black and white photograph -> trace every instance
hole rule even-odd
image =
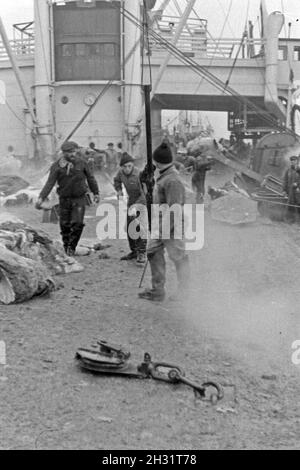
[[[198,465],[203,462],[200,451],[249,450],[300,450],[300,135],[300,0],[0,0],[0,451],[92,451],[97,465],[118,465],[132,468],[142,465]]]

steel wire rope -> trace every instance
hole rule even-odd
[[[230,82],[234,69],[236,65],[237,60],[244,43],[245,38],[248,37],[248,31],[247,27],[249,14],[249,10],[250,0],[248,0],[246,16],[244,31],[243,32],[239,47],[236,54],[234,61],[232,65],[227,79],[225,83],[226,88],[227,88]]]
[[[86,118],[95,107],[98,103],[108,91],[111,87],[113,83],[115,78],[110,80],[109,80],[104,87],[99,93],[94,102],[90,107],[84,114],[83,116],[72,131],[64,140],[64,142],[67,142],[75,133],[82,124]]]
[[[193,70],[205,79],[211,84],[217,88],[223,93],[225,84],[220,80],[209,72],[208,71],[204,71],[202,67],[198,64],[182,55],[180,57],[175,50],[171,51],[170,43],[169,43],[162,38],[158,40],[156,37],[157,42],[164,45],[175,57],[179,60],[186,65],[188,63]],[[227,86],[226,92],[232,96],[234,100],[241,104],[248,104],[248,107],[256,112],[261,113],[266,111],[252,102],[243,96],[239,94],[234,90],[228,87]],[[283,130],[287,131],[287,128],[285,126],[278,124],[277,120],[271,116],[263,116],[264,120],[279,130]]]
[[[31,131],[32,131],[32,128],[27,125],[24,119],[17,115],[16,111],[13,109],[12,104],[11,106],[7,100],[7,99],[1,91],[0,89],[0,94],[2,98],[5,103],[5,104],[18,121],[19,121],[23,124],[25,128]]]
[[[168,5],[168,9],[173,11],[170,11],[171,14],[168,16],[175,18],[177,15],[176,9],[175,9],[174,5],[170,4],[172,5]]]
[[[156,37],[157,42],[164,45],[174,56],[184,64],[188,63],[194,70],[197,73],[205,79],[211,84],[223,92],[224,90],[224,83],[220,81],[217,82],[218,79],[208,72],[204,72],[202,68],[196,63],[192,63],[192,62],[188,60],[185,56],[178,56],[177,52],[171,51],[171,47],[168,47],[169,43],[162,38],[161,37],[158,41]],[[236,92],[232,93],[228,87],[227,88],[226,92],[232,95],[235,100],[240,104],[241,102],[243,103],[248,102],[249,107],[253,108],[256,112],[263,111],[260,108]],[[277,122],[273,118],[264,116],[264,120],[268,120],[269,124],[272,123],[272,126],[282,129],[284,126],[279,126]],[[196,64],[197,68],[195,70],[195,64]]]
[[[200,22],[203,27],[204,24],[202,17],[201,19],[194,7],[192,10],[195,15]],[[217,43],[217,41],[208,30],[206,24],[206,31],[209,37],[212,41],[212,42]],[[226,59],[226,54],[221,51],[221,53]],[[235,36],[234,32],[233,35],[234,36]]]
[[[230,31],[234,38],[236,38],[236,33],[234,32],[230,22],[229,23],[229,18],[227,22],[228,24],[228,28],[229,26]],[[225,15],[226,17],[226,11],[223,6],[222,2],[219,0],[217,0],[218,3],[220,7]]]
[[[183,64],[191,66],[189,67],[201,76],[205,76],[206,80],[211,84],[221,91],[224,89],[224,83],[210,72],[190,58],[186,57],[181,51],[160,35],[150,28],[149,31],[151,37],[158,43],[164,47]],[[240,94],[230,87],[225,91],[234,98],[232,99],[238,103],[248,104],[249,108],[261,113],[264,110]],[[299,136],[284,126],[279,124],[276,119],[275,119],[270,116],[263,116],[263,119],[278,130],[284,130],[299,139]],[[121,13],[132,22],[140,29],[142,28],[141,21],[125,9]],[[116,5],[114,8],[118,8]]]
[[[216,45],[217,46],[208,66],[210,68],[215,58],[218,48],[224,32],[225,30],[227,20],[228,22],[229,14],[230,14],[233,2],[233,0],[231,0],[230,3],[228,11],[224,21],[223,27],[222,27],[219,38]],[[204,78],[203,76],[194,93],[195,94],[197,94],[203,84]]]

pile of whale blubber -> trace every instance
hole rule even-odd
[[[64,252],[62,245],[58,242],[51,240],[48,235],[44,232],[29,226],[18,220],[9,220],[9,214],[6,221],[1,213],[0,224],[0,304],[18,303],[31,299],[32,297],[39,296],[49,293],[55,289],[55,283],[52,277],[58,274],[65,274],[83,271],[83,268],[75,259],[67,257]]]

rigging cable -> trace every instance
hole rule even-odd
[[[207,24],[205,24],[204,20],[201,18],[200,17],[195,9],[194,7],[192,10],[196,17],[200,22],[203,28],[203,25],[206,30],[207,35],[208,35],[212,42],[217,44],[217,41],[208,30],[207,28]],[[222,55],[226,58],[226,54],[224,52],[220,51]],[[234,32],[233,35],[234,37]]]
[[[225,83],[225,88],[227,88],[229,84],[239,56],[241,50],[244,44],[244,40],[248,37],[247,23],[248,25],[249,10],[250,0],[248,0],[246,17],[244,30],[240,44],[236,54],[236,56],[232,65],[231,69],[229,73],[228,78]]]
[[[214,60],[218,50],[220,42],[223,36],[225,29],[231,10],[233,4],[233,0],[231,0],[227,14],[225,17],[224,23],[220,33],[219,39],[216,41],[216,45],[215,50],[212,56],[209,64],[208,67],[212,67],[211,66]],[[201,87],[204,81],[204,77],[202,77],[202,78],[194,93],[197,94]]]
[[[9,103],[3,93],[0,90],[0,94],[7,107],[18,121],[21,122],[26,129],[31,131],[32,133],[32,128],[27,125],[24,119],[23,119],[19,116],[18,116],[16,112],[13,108]]]
[[[201,76],[204,76],[207,81],[221,91],[224,89],[224,82],[205,69],[192,59],[186,56],[179,49],[150,28],[149,33],[154,40],[156,42],[166,49],[183,64],[188,65],[191,69]],[[240,104],[240,103],[247,104],[249,108],[259,113],[265,112],[265,110],[256,105],[248,99],[241,95],[229,86],[226,90],[227,94],[232,96],[233,100]],[[278,122],[274,117],[263,115],[262,119],[270,124],[278,130],[287,132],[299,139],[299,136]],[[128,20],[132,22],[140,29],[142,29],[141,22],[131,13],[124,9],[122,13]]]
[[[234,38],[236,38],[236,33],[234,32],[230,22],[228,18],[227,21],[227,23],[233,37]],[[223,6],[223,5],[220,0],[217,0],[217,1],[225,16],[226,18],[226,12]],[[230,11],[232,5],[230,5],[229,8]]]
[[[184,55],[184,60],[181,56],[181,61],[186,64],[188,62],[192,69],[194,66],[194,70],[196,73],[203,74],[202,76],[210,83],[220,89],[220,84],[224,82],[218,79],[209,72],[204,72],[202,67],[201,67],[196,63],[190,59],[187,59]],[[249,108],[251,108],[256,112],[261,113],[266,111],[259,107],[241,95],[239,95],[236,91],[232,89],[228,89],[229,93],[241,103],[245,104],[247,103]],[[273,126],[271,127],[276,127],[281,130],[287,131],[286,127],[279,125],[275,119],[270,116],[263,116],[263,119]],[[159,41],[157,38],[157,42],[164,45],[170,51],[169,43],[161,37]],[[195,70],[195,65],[196,65],[198,70]],[[214,81],[211,81],[212,76],[214,79]],[[174,50],[172,55],[175,55]],[[224,89],[224,83],[223,86]]]

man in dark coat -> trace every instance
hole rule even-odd
[[[138,264],[144,264],[146,260],[147,230],[147,216],[146,199],[140,182],[139,171],[134,165],[134,160],[128,153],[124,152],[122,155],[120,162],[120,169],[114,178],[114,186],[119,198],[123,196],[123,191],[122,184],[125,188],[128,196],[127,221],[127,236],[131,252],[120,259],[123,260],[129,260],[136,259]],[[138,220],[139,218],[139,226],[138,230],[140,234],[139,238],[135,239],[131,237],[130,232],[131,224]],[[136,212],[136,207],[139,213],[138,215]]]
[[[212,169],[212,162],[210,157],[205,157],[199,156],[195,159],[194,166],[194,170],[192,176],[192,187],[196,195],[196,204],[202,204],[204,201],[205,189],[205,185],[206,173]]]
[[[287,194],[288,198],[288,204],[285,217],[285,220],[290,223],[298,222],[300,213],[299,207],[300,201],[300,178],[298,164],[299,158],[296,156],[291,156],[290,159],[290,168],[285,172],[283,180],[283,191]]]
[[[84,220],[86,201],[86,194],[88,191],[87,182],[90,190],[94,195],[94,203],[100,202],[98,185],[88,166],[87,162],[77,155],[79,148],[78,144],[72,141],[68,141],[62,145],[61,149],[64,155],[51,166],[49,176],[47,181],[39,196],[36,206],[39,210],[43,202],[49,195],[56,183],[58,186],[57,191],[59,198],[59,211],[61,234],[65,252],[70,256],[74,255],[84,227]]]

